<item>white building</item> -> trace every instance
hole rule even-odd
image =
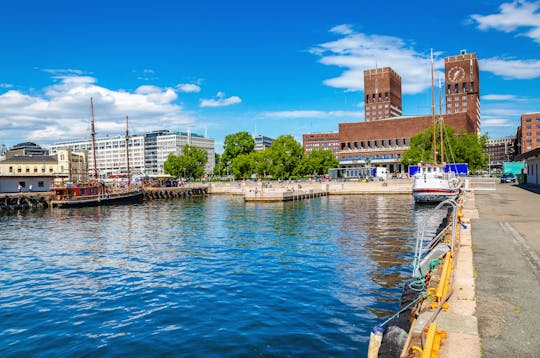
[[[212,173],[215,161],[214,152],[214,139],[206,138],[197,134],[171,132],[167,130],[162,130],[139,135],[133,135],[129,137],[128,145],[129,151],[129,164],[131,174],[163,174],[163,164],[170,153],[179,155],[184,145],[189,144],[204,149],[208,154],[208,162],[204,172]],[[95,138],[97,170],[102,177],[112,174],[120,174],[127,173],[125,142],[125,136]],[[54,143],[50,148],[50,155],[57,154],[59,148],[71,148],[74,153],[84,150],[88,151],[88,169],[91,174],[94,167],[93,156],[90,139]]]
[[[170,153],[177,155],[180,155],[183,147],[187,144],[204,149],[207,153],[208,159],[205,169],[205,173],[212,174],[215,164],[215,155],[214,140],[197,134],[194,134],[188,131],[187,133],[183,132],[182,133],[172,132],[168,134],[162,134],[157,137],[157,165],[159,173],[163,173],[163,165]]]
[[[261,135],[255,135],[253,138],[255,143],[254,148],[255,151],[261,151],[267,148],[269,148],[274,140],[273,138],[268,137]]]

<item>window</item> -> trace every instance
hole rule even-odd
[[[400,140],[398,137],[396,140],[396,145],[399,146],[400,146]]]
[[[471,82],[470,85],[470,91],[472,92],[476,91],[474,89],[474,82]]]
[[[34,169],[34,173],[38,173],[38,169],[36,166]]]
[[[53,168],[49,168],[49,173],[53,173]]]
[[[38,181],[38,186],[39,188],[43,188],[44,186],[44,182],[42,181]]]
[[[368,148],[372,148],[372,144],[370,140],[368,140]]]
[[[389,139],[389,146],[393,146],[393,140],[391,139]]]
[[[455,84],[455,93],[459,93],[459,84]]]
[[[526,136],[530,136],[533,134],[531,132],[527,132],[526,135]]]
[[[27,167],[26,169],[26,173],[30,173],[30,168]]]
[[[363,141],[361,141],[361,148],[365,148],[365,142]]]
[[[528,118],[524,121],[527,122],[531,122],[531,118]]]
[[[22,181],[17,184],[23,188],[25,188],[26,184],[24,181]]]
[[[409,142],[408,138],[404,138],[403,141],[404,145],[408,145],[409,143]]]
[[[463,93],[466,93],[467,91],[467,87],[466,83],[463,83],[462,85],[462,89]]]
[[[12,173],[13,173],[13,168],[11,165],[9,168],[9,172]]]
[[[386,147],[386,140],[382,139],[384,140],[381,140],[381,145],[382,147]]]
[[[375,140],[375,147],[378,148],[379,146],[379,140]]]
[[[451,85],[448,85],[447,88],[447,93],[450,94],[451,92]]]
[[[354,148],[357,149],[358,149],[358,142],[354,142]]]

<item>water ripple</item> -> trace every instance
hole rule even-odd
[[[0,353],[4,355],[87,356],[92,357],[129,355],[146,356],[355,356],[365,354],[370,329],[398,308],[402,282],[408,277],[417,222],[427,209],[415,209],[410,197],[353,196],[320,198],[302,202],[279,204],[246,204],[240,199],[228,197],[149,202],[141,205],[38,212],[2,218],[0,289]]]

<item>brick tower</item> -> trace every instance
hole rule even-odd
[[[446,103],[446,114],[463,113],[467,113],[472,125],[475,129],[477,133],[480,133],[480,102],[479,79],[479,69],[476,54],[468,54],[463,49],[459,55],[445,58]]]
[[[389,67],[379,68],[364,71],[365,116],[365,120],[369,122],[402,115],[401,79],[397,73]]]

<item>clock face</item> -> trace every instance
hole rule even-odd
[[[453,82],[458,82],[462,81],[465,76],[465,71],[462,67],[454,66],[448,71],[447,76],[448,81]]]

